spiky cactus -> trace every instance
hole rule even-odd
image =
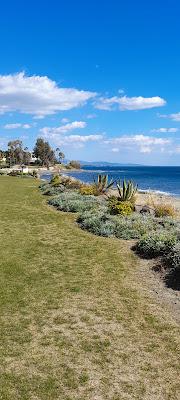
[[[131,181],[126,182],[126,180],[123,180],[122,185],[120,181],[117,181],[116,183],[119,195],[119,200],[122,201],[131,201],[134,197],[138,189],[138,185],[133,185],[135,184]]]
[[[104,193],[113,186],[114,182],[112,179],[109,181],[108,175],[105,175],[99,174],[96,181],[94,178],[94,185],[93,185],[94,187],[97,192],[97,194],[102,194]]]

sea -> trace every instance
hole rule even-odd
[[[121,166],[123,167],[115,166],[103,166],[105,167],[84,166],[82,170],[76,171],[70,171],[65,173],[76,178],[86,183],[91,183],[97,178],[98,174],[108,174],[109,178],[115,180],[131,180],[138,185],[139,190],[156,192],[156,193],[169,195],[177,197],[180,197],[180,167],[176,167],[144,166]],[[47,179],[47,176],[43,175],[42,178]]]

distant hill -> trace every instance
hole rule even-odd
[[[79,161],[81,165],[81,166],[85,166],[100,167],[110,167],[127,166],[142,166],[139,164],[135,164],[129,163],[125,164],[121,163],[114,163],[103,161],[92,162],[86,161]]]

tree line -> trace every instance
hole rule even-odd
[[[36,164],[49,168],[51,166],[57,163],[61,164],[65,161],[65,156],[63,152],[62,152],[60,148],[56,148],[56,150],[53,150],[49,143],[42,138],[38,138],[36,142],[33,150],[33,154],[36,159]],[[18,140],[13,140],[8,142],[8,146],[7,150],[0,150],[0,162],[6,157],[6,164],[10,167],[17,164],[22,165],[29,165],[32,160],[32,152],[30,152],[28,148],[23,146],[23,141],[16,139]],[[67,167],[72,168],[80,168],[80,165],[78,161],[70,161]]]

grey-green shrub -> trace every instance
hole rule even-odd
[[[99,236],[105,236],[109,237],[114,235],[115,225],[114,221],[110,218],[112,217],[107,214],[107,207],[99,204],[99,208],[94,210],[91,209],[88,211],[83,212],[78,216],[77,221],[82,229],[85,229]]]
[[[119,238],[126,239],[135,239],[141,237],[145,230],[145,228],[143,229],[139,220],[143,221],[146,219],[139,215],[133,218],[131,217],[117,216],[109,215],[107,207],[102,207],[95,212],[91,210],[88,212],[82,213],[78,218],[78,222],[82,229],[86,229],[91,232],[97,235],[108,236],[115,236]],[[149,229],[149,225],[145,227],[147,232]],[[139,225],[140,226],[136,225],[138,220]]]
[[[43,191],[43,195],[52,196],[58,195],[59,194],[65,191],[65,189],[64,185],[61,185],[57,186],[52,186],[52,187],[50,186]]]
[[[161,231],[144,235],[139,241],[136,246],[136,251],[140,254],[147,258],[152,258],[160,256],[166,256],[174,245],[175,245],[177,241],[177,237],[176,234],[168,231],[161,232]]]
[[[44,182],[39,185],[39,189],[43,192],[47,190],[47,189],[51,187],[49,183],[45,182]]]
[[[169,235],[170,232],[176,232],[177,227],[174,222],[169,219],[163,221],[152,216],[142,215],[138,213],[134,213],[129,216],[124,216],[110,215],[108,211],[107,203],[105,203],[105,206],[99,208],[98,211],[91,210],[87,212],[82,212],[77,220],[79,224],[82,229],[86,229],[91,232],[97,235],[110,236],[115,236],[115,237],[127,240],[132,239],[140,239],[145,235],[150,233],[158,232],[158,234],[165,231]]]
[[[164,261],[167,266],[166,274],[165,277],[165,281],[168,287],[170,287],[176,290],[180,290],[180,241],[179,241],[172,247],[168,255],[164,260]]]
[[[73,191],[66,191],[66,192],[59,195],[49,200],[49,204],[55,207],[60,210],[67,212],[80,212],[94,208],[98,207],[102,202],[102,200],[99,200],[97,197],[93,196],[83,196],[77,192]]]

